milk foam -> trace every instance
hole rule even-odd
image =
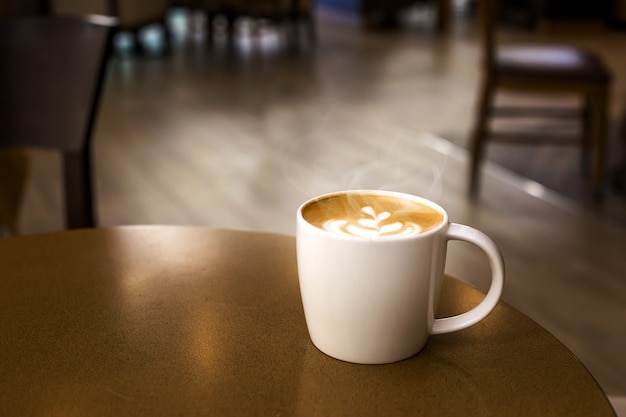
[[[367,238],[388,237],[400,237],[418,233],[422,230],[421,226],[405,218],[398,220],[394,220],[391,213],[387,211],[382,211],[378,213],[370,206],[361,207],[362,217],[355,219],[332,219],[328,220],[323,224],[323,228],[328,231],[339,234],[351,236]]]

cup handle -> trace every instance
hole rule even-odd
[[[482,232],[469,226],[454,223],[450,223],[446,236],[447,240],[457,240],[469,242],[479,247],[488,257],[492,273],[491,285],[487,294],[481,303],[469,311],[455,316],[445,318],[435,319],[431,332],[431,334],[439,334],[451,332],[463,329],[475,324],[486,317],[496,306],[500,298],[504,284],[504,262],[501,253],[493,241],[486,235]]]

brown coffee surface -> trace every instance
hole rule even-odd
[[[398,196],[394,196],[363,193],[348,193],[333,195],[311,203],[303,208],[302,215],[306,221],[319,228],[338,234],[368,238],[405,236],[427,232],[440,225],[444,218],[443,214],[435,208],[417,201]]]

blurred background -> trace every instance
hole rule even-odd
[[[94,177],[98,225],[177,224],[265,231],[294,234],[297,204],[317,194],[342,188],[389,188],[419,193],[440,202],[453,194],[463,206],[449,208],[452,215],[492,234],[525,234],[527,225],[515,215],[542,217],[542,211],[518,213],[516,200],[508,201],[485,184],[478,200],[467,199],[466,178],[444,182],[451,158],[466,166],[484,71],[479,4],[470,0],[371,1],[363,0],[272,1],[0,0],[1,17],[101,14],[118,16],[120,24],[107,65],[93,136]],[[497,10],[498,40],[507,43],[560,44],[586,48],[599,56],[612,74],[606,122],[607,155],[603,200],[589,198],[579,147],[544,144],[489,145],[485,155],[492,176],[503,178],[509,186],[559,208],[609,237],[585,243],[605,256],[565,252],[543,278],[561,277],[548,302],[539,306],[510,292],[507,301],[545,326],[578,355],[617,405],[626,408],[626,359],[625,355],[626,279],[623,252],[626,242],[625,120],[626,92],[626,0],[502,0]],[[60,158],[54,152],[30,149],[16,162],[15,156],[0,151],[0,200],[6,236],[39,233],[64,229]],[[581,272],[583,292],[595,283],[599,292],[579,306],[559,294],[568,289],[567,267],[578,254],[589,262]],[[611,328],[604,334],[592,325],[576,329],[569,316],[549,310],[553,304],[584,311]],[[519,97],[504,93],[502,102],[518,100],[530,106],[576,102],[570,95]],[[512,248],[504,255],[514,263],[534,249],[543,260],[555,255],[536,240]],[[506,226],[471,212],[495,208],[512,211]],[[416,141],[441,151],[416,165],[420,150],[413,146]],[[528,264],[510,279],[520,287],[536,270]],[[548,137],[554,134],[543,125],[530,123],[537,133]],[[528,297],[542,290],[529,284]],[[582,230],[574,239],[590,240]],[[462,272],[467,265],[460,262],[455,270]]]
[[[319,129],[342,129],[354,136],[378,130],[382,140],[390,134],[409,138],[413,132],[430,132],[462,148],[469,147],[483,69],[481,65],[482,45],[476,4],[469,0],[442,0],[451,9],[442,11],[438,0],[369,2],[330,0],[306,1],[295,28],[289,24],[290,0],[278,1],[280,7],[264,9],[261,2],[244,2],[238,13],[220,13],[220,1],[142,1],[1,0],[0,13],[5,16],[43,15],[112,14],[120,17],[121,27],[114,40],[115,50],[109,61],[94,135],[99,224],[174,223],[215,224],[211,214],[202,212],[209,199],[224,191],[227,201],[233,198],[221,188],[241,185],[223,182],[224,166],[238,176],[246,172],[246,165],[258,162],[259,152],[275,153],[272,165],[281,165],[303,138],[322,134]],[[492,144],[485,157],[619,224],[626,225],[623,174],[625,74],[626,6],[619,0],[589,2],[502,0],[498,12],[499,38],[504,42],[571,44],[587,48],[603,58],[613,75],[607,124],[608,159],[604,205],[590,204],[584,184],[579,147]],[[52,191],[59,183],[53,167],[55,155],[29,154],[28,182],[23,189],[15,219],[22,234],[63,228],[60,190]],[[190,169],[193,165],[186,147],[197,147],[195,170],[188,175],[202,192],[182,192],[187,185],[162,185],[171,174],[170,163]],[[286,231],[292,228],[246,217],[218,224]],[[531,105],[547,102],[553,98],[542,96],[523,99]],[[306,186],[295,184],[295,192],[308,193]],[[536,130],[549,134],[545,127],[538,123]]]

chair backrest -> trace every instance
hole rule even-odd
[[[80,17],[21,17],[0,19],[0,110],[0,147],[37,147],[57,150],[63,153],[66,203],[66,219],[68,228],[95,226],[95,217],[92,199],[92,185],[90,168],[91,138],[113,34],[116,24],[116,19],[102,16]]]

